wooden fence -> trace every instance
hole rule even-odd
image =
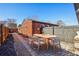
[[[73,42],[73,40],[76,35],[76,31],[79,31],[79,26],[64,26],[62,27],[55,27],[54,30],[54,34],[58,36],[61,40],[68,42]],[[51,27],[46,27],[43,29],[43,33],[46,34],[53,34],[53,28]]]
[[[9,32],[7,27],[2,24],[0,26],[0,45],[4,43],[4,42],[8,36],[8,34]]]

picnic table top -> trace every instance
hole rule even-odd
[[[45,38],[49,38],[58,37],[56,35],[44,34],[34,34],[34,36],[36,36]]]

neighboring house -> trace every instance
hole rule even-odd
[[[45,22],[38,21],[30,19],[25,19],[21,25],[21,26],[18,27],[18,29],[19,33],[20,33],[26,36],[32,36],[34,34],[42,34],[42,30],[44,27],[57,26],[59,25],[57,25]]]
[[[7,25],[9,29],[10,34],[11,33],[16,32],[18,31],[17,24],[15,23],[8,23]]]
[[[7,27],[8,27],[10,33],[11,32],[17,32],[18,31],[17,24],[13,22],[4,21],[0,21],[0,24],[2,24]]]
[[[8,20],[7,26],[8,26],[10,34],[11,33],[19,31],[18,30],[17,25],[15,19],[8,18],[7,20]]]

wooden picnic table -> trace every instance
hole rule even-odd
[[[44,34],[34,34],[34,36],[40,37],[44,39],[47,46],[47,50],[48,49],[49,43],[50,38],[55,38],[57,36],[55,35]]]

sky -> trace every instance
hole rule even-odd
[[[59,20],[61,20],[67,25],[77,25],[78,24],[77,19],[75,12],[75,10],[73,4],[69,3],[3,3],[5,4],[1,3],[3,4],[0,3],[0,20],[7,20],[9,18],[16,19],[16,23],[19,24],[21,24],[23,22],[24,18],[32,18],[37,20],[42,21],[48,22],[55,23]]]

